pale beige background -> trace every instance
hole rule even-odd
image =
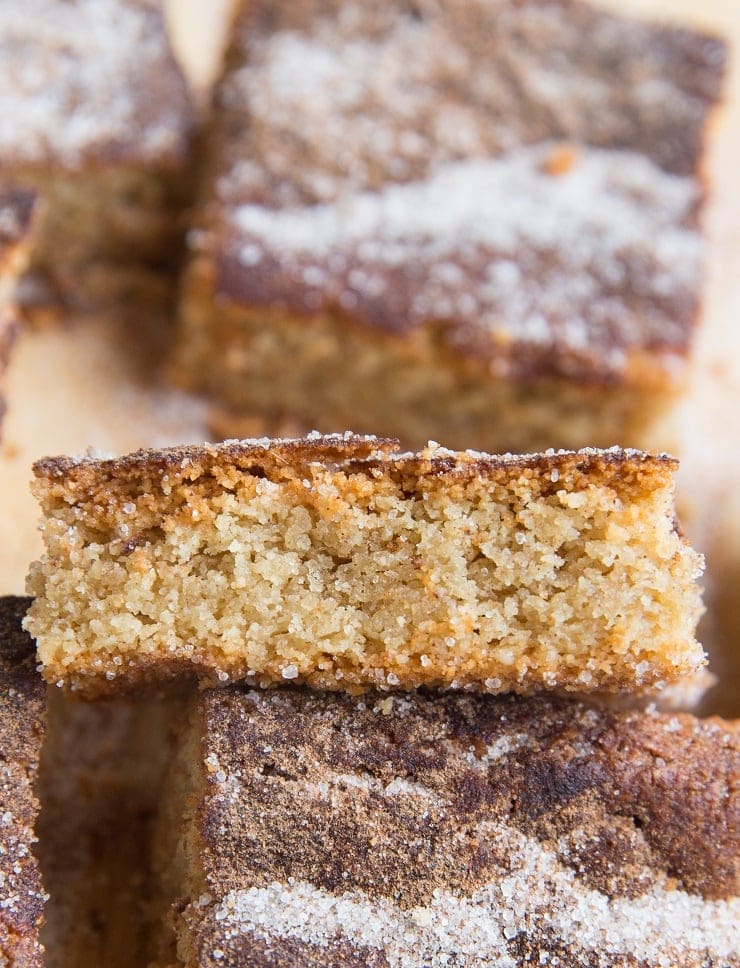
[[[734,48],[726,105],[713,134],[708,172],[715,189],[707,215],[710,248],[707,277],[706,320],[698,340],[692,388],[683,411],[681,498],[691,535],[707,556],[713,587],[708,596],[710,612],[702,631],[722,683],[712,699],[712,709],[740,713],[740,460],[740,118],[740,74],[737,61],[740,48],[740,0],[612,0],[607,5],[624,12],[683,21],[722,33]],[[24,334],[18,343],[8,375],[6,392],[10,408],[0,449],[0,491],[3,513],[0,522],[0,592],[22,592],[27,562],[39,553],[35,506],[28,492],[29,468],[33,459],[48,454],[83,452],[88,446],[118,453],[146,446],[207,439],[203,405],[157,386],[156,373],[161,347],[157,320],[69,320],[59,327]],[[204,91],[217,62],[224,21],[232,0],[167,0],[177,50],[199,89]]]

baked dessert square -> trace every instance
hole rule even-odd
[[[194,114],[187,86],[170,47],[160,0],[30,0],[21,4],[2,4],[0,18],[0,180],[30,187],[44,198],[44,211],[34,249],[31,278],[24,281],[24,299],[30,311],[58,300],[77,308],[100,305],[124,293],[159,296],[169,287],[162,272],[172,272],[180,250],[180,211],[188,191],[188,161]]]
[[[296,690],[248,691],[236,686],[197,694],[182,728],[178,755],[162,806],[156,847],[164,917],[155,964],[194,968],[242,966],[518,966],[724,968],[738,965],[737,779],[740,757],[737,725],[654,713],[613,713],[558,698],[369,695],[359,698]]]
[[[39,808],[35,786],[44,727],[45,687],[37,672],[33,642],[20,626],[28,605],[28,599],[0,596],[0,964],[14,968],[41,968],[44,962],[39,932],[43,918],[45,895],[38,864],[34,854],[36,837],[34,829]]]
[[[416,449],[430,438],[496,453],[613,444],[665,449],[670,403],[681,390],[700,307],[702,239],[699,220],[705,188],[701,175],[707,121],[720,95],[725,52],[720,40],[680,28],[642,23],[569,0],[423,0],[414,3],[307,0],[300,2],[243,2],[227,66],[217,90],[195,227],[189,236],[175,379],[214,397],[226,428],[260,415],[268,432],[287,424],[330,432],[346,428],[398,437]]]
[[[675,460],[634,451],[596,450],[499,457],[432,446],[420,453],[399,453],[395,442],[353,435],[316,435],[294,440],[251,440],[141,452],[121,458],[48,458],[34,465],[34,491],[42,507],[45,556],[32,567],[27,586],[35,598],[25,625],[36,638],[42,671],[47,681],[92,694],[184,674],[212,683],[241,679],[260,685],[300,682],[328,690],[411,689],[421,686],[496,692],[554,689],[618,692],[659,686],[700,669],[705,658],[694,634],[701,607],[697,581],[703,563],[677,530],[673,500]]]

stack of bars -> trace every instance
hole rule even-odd
[[[637,22],[573,0],[243,0],[199,148],[200,186],[180,294],[180,331],[170,373],[179,384],[212,397],[214,427],[299,427],[302,433],[142,451],[121,457],[47,457],[33,466],[45,553],[28,574],[29,599],[0,598],[0,968],[341,968],[529,968],[740,968],[739,724],[674,711],[706,684],[705,655],[696,638],[703,560],[687,543],[675,515],[673,458],[636,449],[670,444],[670,408],[684,385],[700,313],[704,142],[724,74],[725,45],[701,33]],[[20,309],[38,316],[49,303],[83,309],[170,301],[193,179],[193,103],[171,49],[159,0],[29,0],[0,6],[0,183],[0,254],[0,368]]]
[[[34,467],[47,553],[32,569],[27,618],[43,675],[55,688],[42,774],[41,856],[51,893],[43,939],[59,965],[256,966],[570,965],[579,968],[635,966],[718,968],[738,964],[737,783],[740,749],[737,725],[655,710],[656,690],[700,670],[705,658],[695,639],[701,562],[677,529],[673,505],[673,461],[634,451],[585,451],[502,457],[434,448],[403,454],[391,441],[355,435],[313,436],[296,440],[258,440],[139,453],[121,458],[48,459]],[[138,827],[139,881],[119,847],[128,835],[108,825],[116,811]],[[19,641],[19,619],[28,602],[5,601],[7,640]],[[98,962],[61,958],[63,944],[98,953]],[[121,903],[91,896],[90,880],[119,892]],[[120,935],[128,911],[128,961],[109,940]],[[164,701],[145,697],[166,683],[171,693]],[[32,903],[18,892],[10,910]],[[70,823],[78,836],[70,859]]]

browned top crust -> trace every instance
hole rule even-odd
[[[92,165],[151,165],[169,168],[184,161],[195,117],[186,83],[170,48],[161,0],[28,0],[22,4],[0,4],[0,165],[5,169],[26,170],[30,168],[77,170]]]
[[[609,711],[555,698],[433,696],[326,697],[305,691],[260,692],[231,688],[205,693],[198,708],[204,790],[198,809],[206,892],[186,909],[186,917],[197,938],[198,965],[408,964],[402,954],[410,949],[417,964],[547,964],[556,953],[562,966],[668,965],[725,966],[738,964],[733,939],[737,900],[721,901],[738,894],[738,804],[736,787],[740,768],[740,736],[736,725],[684,716]],[[455,955],[448,961],[434,960],[441,950]]]
[[[560,377],[595,382],[676,380],[699,306],[701,244],[696,220],[703,195],[698,177],[706,116],[720,94],[725,54],[721,41],[684,30],[631,21],[572,0],[421,0],[413,3],[306,0],[302,2],[245,2],[217,103],[210,162],[211,191],[201,231],[191,234],[191,248],[214,262],[217,294],[240,304],[306,317],[330,314],[399,337],[430,325],[451,351],[488,362],[496,375],[514,378]]]
[[[603,450],[588,448],[577,451],[559,451],[522,455],[490,455],[474,451],[454,452],[433,443],[419,453],[401,453],[398,441],[348,433],[324,435],[314,432],[303,438],[289,439],[264,438],[227,441],[221,444],[188,445],[156,450],[143,450],[121,457],[52,457],[39,460],[32,467],[37,480],[60,484],[76,494],[81,501],[90,500],[90,488],[103,488],[108,484],[133,484],[145,489],[171,489],[182,481],[195,481],[208,475],[218,480],[235,473],[275,479],[298,476],[313,464],[328,465],[337,469],[372,476],[389,475],[395,478],[463,478],[479,475],[504,479],[523,475],[546,478],[555,485],[566,472],[609,480],[620,479],[626,484],[651,478],[662,479],[677,469],[678,461],[664,454],[654,455],[631,449],[614,448]]]
[[[38,865],[32,851],[35,840],[34,827],[38,806],[33,790],[43,732],[45,686],[35,669],[36,661],[33,641],[20,627],[31,599],[12,597],[0,597],[0,784],[0,963],[40,968],[43,961],[38,932],[43,916],[44,895]]]

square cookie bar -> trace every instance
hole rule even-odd
[[[738,965],[737,801],[731,797],[740,764],[738,727],[717,720],[597,710],[575,701],[541,698],[445,696],[323,696],[304,691],[251,691],[235,687],[198,694],[182,729],[178,756],[162,806],[155,856],[160,875],[163,928],[154,963],[188,968],[390,966],[566,965],[570,968],[725,968]]]
[[[28,599],[0,597],[0,964],[14,968],[40,968],[44,963],[39,931],[43,918],[45,895],[34,850],[36,839],[34,829],[39,808],[35,788],[43,732],[46,688],[36,670],[36,659],[32,641],[20,626],[28,605]]]
[[[30,309],[59,300],[77,307],[99,303],[133,287],[148,293],[162,290],[162,268],[171,267],[178,254],[180,234],[178,214],[186,191],[189,148],[194,116],[187,85],[171,51],[160,0],[29,0],[23,4],[0,4],[0,180],[33,187],[44,199],[44,211],[34,249],[31,277],[24,286],[24,298]]]
[[[93,694],[183,674],[213,683],[242,679],[261,685],[300,682],[328,690],[465,688],[496,692],[553,689],[618,692],[663,685],[702,667],[705,656],[694,635],[701,607],[697,580],[703,563],[677,530],[673,503],[675,460],[634,451],[586,451],[500,457],[433,447],[419,453],[399,453],[394,442],[351,435],[316,436],[293,440],[258,440],[140,452],[121,458],[46,459],[36,464],[34,489],[43,510],[44,559],[32,566],[28,587],[36,597],[27,618],[47,681]]]
[[[182,327],[174,374],[179,383],[210,393],[222,411],[220,425],[242,433],[236,415],[263,416],[268,433],[290,421],[304,429],[355,430],[400,437],[408,447],[421,447],[428,439],[495,452],[598,445],[667,446],[657,429],[684,381],[691,339],[700,312],[702,165],[707,119],[719,97],[725,56],[722,42],[687,30],[626,19],[579,2],[480,0],[360,3],[349,0],[244,2],[211,122],[197,226],[189,235],[190,258],[181,304]]]

